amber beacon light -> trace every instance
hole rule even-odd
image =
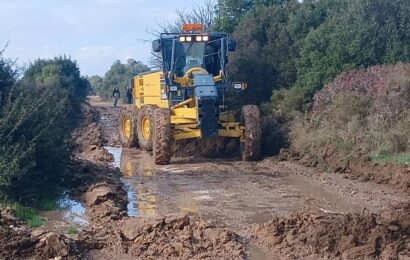
[[[203,31],[203,25],[201,24],[196,23],[192,24],[183,24],[182,29],[184,32],[197,31],[195,32],[202,31]]]

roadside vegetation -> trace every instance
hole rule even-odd
[[[38,60],[29,65],[27,69],[17,69],[13,61],[4,58],[0,52],[0,196],[3,203],[10,203],[13,213],[31,222],[36,222],[35,211],[22,207],[26,205],[42,209],[45,204],[49,205],[53,198],[57,199],[64,184],[64,180],[69,173],[67,169],[72,147],[70,139],[71,131],[75,128],[80,115],[80,104],[85,100],[89,86],[88,80],[80,76],[79,68],[76,63],[65,57],[57,57],[53,59]],[[15,204],[15,201],[22,205]]]
[[[361,70],[355,70],[342,74],[315,95],[312,109],[306,114],[298,115],[292,123],[290,135],[293,149],[307,155],[317,155],[335,153],[343,160],[353,160],[359,157],[364,157],[380,162],[394,162],[404,166],[410,164],[410,64],[399,64],[398,65],[376,66]]]

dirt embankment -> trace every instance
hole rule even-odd
[[[320,166],[329,171],[346,173],[348,177],[365,181],[371,181],[410,191],[410,76],[410,64],[399,64],[395,65],[377,65],[366,69],[354,70],[342,74],[315,94],[311,110],[303,115],[299,115],[291,124],[290,129],[291,155],[302,163],[309,166]]]
[[[302,154],[296,151],[293,151],[289,149],[283,149],[278,157],[280,161],[292,161],[304,166],[320,168],[327,172],[343,174],[346,178],[359,181],[368,181],[397,188],[406,192],[410,192],[410,167],[401,166],[392,163],[380,164],[373,162],[367,157],[358,158],[347,162],[345,158],[340,156],[330,149],[326,149],[323,151],[318,151],[317,155]]]
[[[307,210],[292,214],[289,218],[277,217],[269,222],[258,226],[252,230],[253,236],[257,243],[270,251],[278,253],[286,259],[404,259],[410,259],[410,204],[400,206],[375,214],[366,213],[360,214],[344,214]]]

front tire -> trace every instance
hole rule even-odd
[[[169,109],[158,108],[154,110],[154,124],[153,147],[153,155],[155,164],[160,165],[169,165],[171,158],[171,131],[170,114]]]
[[[242,160],[245,161],[253,161],[258,159],[260,154],[262,133],[260,119],[260,113],[259,108],[255,105],[245,105],[242,109],[241,120],[241,124],[245,127],[244,140],[241,144]]]
[[[122,146],[123,147],[127,148],[136,147],[138,146],[138,142],[136,132],[136,126],[135,113],[133,110],[134,108],[129,109],[125,108],[122,108],[119,115],[119,125],[118,123],[119,131],[119,139]]]
[[[138,139],[140,147],[146,150],[147,151],[151,151],[153,147],[153,136],[152,138],[153,132],[153,127],[154,123],[153,118],[154,107],[150,105],[144,105],[140,110],[137,117],[137,131]]]

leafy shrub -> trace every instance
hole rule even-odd
[[[6,86],[9,90],[0,107],[0,195],[17,200],[37,200],[42,192],[49,193],[62,182],[66,169],[66,165],[70,158],[70,131],[75,127],[79,114],[80,103],[84,100],[89,86],[88,81],[81,77],[76,63],[64,57],[60,57],[50,60],[39,60],[30,65],[21,79],[11,86]]]

